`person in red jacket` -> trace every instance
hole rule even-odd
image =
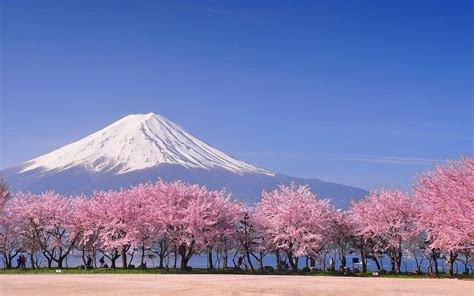
[[[20,258],[21,268],[27,269],[26,268],[26,257],[23,255],[21,255]]]

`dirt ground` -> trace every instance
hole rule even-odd
[[[46,295],[50,296],[57,295],[204,295],[208,296],[217,295],[364,295],[474,295],[474,281],[447,279],[404,279],[382,278],[353,278],[316,276],[280,276],[238,275],[169,275],[135,274],[126,275],[118,274],[89,274],[85,275],[71,274],[32,274],[28,275],[0,275],[0,295]]]

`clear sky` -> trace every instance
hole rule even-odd
[[[290,176],[313,177],[369,189],[381,185],[407,188],[416,172],[428,170],[441,161],[473,153],[473,30],[471,1],[49,1],[0,0],[1,33],[0,168],[13,166],[81,138],[130,113],[158,113],[177,123],[208,143],[240,159]]]

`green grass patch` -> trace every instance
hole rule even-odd
[[[89,270],[73,268],[65,268],[61,270],[61,274],[225,274],[260,275],[264,276],[269,274],[274,275],[288,275],[311,276],[336,276],[359,277],[374,277],[372,273],[359,273],[347,275],[341,272],[315,271],[317,272],[294,272],[290,271],[282,272],[264,273],[255,271],[243,270],[229,270],[225,271],[216,269],[212,270],[196,268],[191,270],[169,269],[150,268],[146,269],[130,269],[126,270],[122,269],[91,269]],[[56,269],[41,268],[39,269],[0,269],[0,274],[57,274]],[[425,274],[420,275],[416,274],[406,273],[397,274],[387,273],[375,277],[388,278],[452,278],[449,274],[441,273],[435,276],[429,276]],[[456,275],[454,278],[474,280],[474,274],[468,275]]]

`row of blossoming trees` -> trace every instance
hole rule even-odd
[[[474,159],[466,157],[419,176],[412,195],[399,190],[383,189],[374,191],[346,211],[337,210],[326,200],[320,200],[307,186],[281,185],[272,192],[263,192],[261,201],[253,208],[239,201],[231,201],[230,195],[223,191],[209,191],[204,187],[177,182],[171,183],[160,181],[154,184],[142,184],[126,190],[93,193],[91,197],[64,197],[51,191],[40,194],[19,193],[10,197],[6,186],[0,187],[0,249],[6,268],[11,268],[15,257],[20,253],[28,254],[32,268],[38,267],[38,254],[45,258],[48,267],[63,267],[66,259],[72,252],[81,254],[85,264],[87,257],[105,256],[113,269],[118,259],[123,267],[128,267],[135,253],[141,256],[141,267],[145,266],[146,254],[152,252],[159,258],[159,266],[163,268],[165,260],[174,259],[174,267],[179,257],[181,269],[187,269],[189,260],[196,254],[208,254],[208,267],[213,269],[216,255],[223,260],[222,268],[227,268],[231,260],[235,263],[236,253],[243,257],[245,266],[251,269],[262,269],[264,255],[275,254],[278,269],[282,259],[287,260],[292,270],[298,270],[298,260],[303,257],[314,259],[325,257],[330,252],[337,254],[342,267],[346,266],[346,256],[355,252],[362,258],[362,271],[366,272],[368,258],[381,270],[380,255],[389,257],[393,272],[400,272],[404,257],[410,256],[416,261],[417,269],[421,268],[420,258],[429,258],[434,271],[438,272],[436,257],[440,255],[448,261],[451,275],[455,261],[462,255],[467,268],[474,245]]]

